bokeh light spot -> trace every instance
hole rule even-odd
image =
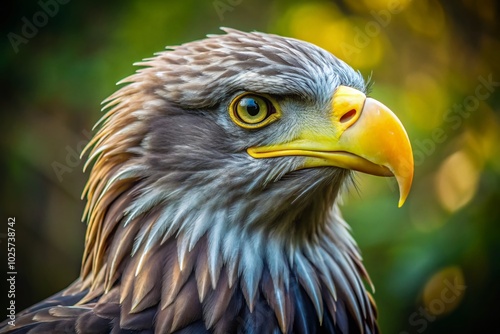
[[[372,10],[394,10],[401,11],[405,9],[411,2],[411,0],[401,0],[397,1],[393,0],[361,0],[363,1],[355,0],[348,0],[347,5],[354,10],[360,12]]]
[[[407,22],[414,31],[420,34],[433,38],[441,36],[445,33],[445,18],[444,11],[440,3],[434,0],[421,0],[417,1],[414,1],[411,11],[405,11]]]
[[[426,283],[423,292],[422,298],[426,311],[429,315],[438,317],[451,312],[460,304],[466,292],[466,288],[464,276],[461,268],[457,266],[451,266],[442,269],[433,275]]]
[[[293,37],[307,41],[319,46],[325,49],[346,62],[353,67],[359,69],[371,69],[382,61],[385,49],[389,48],[387,41],[385,29],[375,18],[361,19],[343,15],[334,4],[310,3],[293,6],[283,20],[282,25],[290,32]]]
[[[425,130],[432,130],[440,126],[443,121],[443,113],[446,111],[449,104],[447,95],[443,87],[430,75],[423,72],[412,72],[406,76],[405,81],[406,90],[405,97],[410,112],[411,122],[420,129]]]
[[[476,192],[479,179],[479,170],[474,162],[466,152],[458,151],[447,158],[440,167],[436,176],[436,189],[440,203],[444,208],[450,212],[454,212],[464,206],[472,199]]]

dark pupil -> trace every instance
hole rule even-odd
[[[247,98],[242,101],[242,107],[246,108],[246,110],[249,115],[254,117],[255,116],[259,114],[260,108],[258,104],[255,99],[249,98]]]

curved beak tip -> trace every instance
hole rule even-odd
[[[365,153],[368,159],[372,158],[374,163],[378,163],[388,168],[396,179],[398,183],[400,195],[398,207],[401,207],[405,202],[409,194],[412,183],[414,171],[414,164],[412,148],[409,138],[403,125],[394,113],[387,107],[375,99],[367,98],[363,110],[363,116],[357,121],[362,125],[365,130],[359,137],[364,143]]]
[[[413,178],[414,171],[413,164],[413,159],[399,169],[398,173],[395,173],[394,175],[397,181],[399,188],[400,198],[398,203],[398,207],[402,207],[406,200],[408,196],[411,189]],[[412,156],[410,150],[410,158]],[[411,146],[410,149],[411,151]]]
[[[401,208],[405,202],[407,198],[408,194],[409,193],[402,194],[404,193],[400,193],[400,198],[398,204],[398,208]]]

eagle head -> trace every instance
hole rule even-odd
[[[412,151],[406,132],[398,119],[386,106],[367,96],[367,85],[359,72],[321,48],[299,40],[256,32],[248,33],[224,28],[225,33],[171,48],[137,64],[142,68],[121,82],[126,84],[104,102],[106,113],[100,122],[100,128],[88,147],[89,155],[87,165],[93,165],[84,194],[88,200],[84,215],[88,224],[81,276],[63,295],[79,295],[77,307],[87,307],[86,311],[50,312],[87,319],[74,322],[81,333],[98,324],[125,330],[154,330],[158,333],[188,332],[301,333],[377,333],[376,309],[363,281],[369,281],[356,245],[338,209],[339,195],[355,170],[381,176],[395,176],[399,184],[401,206],[408,195],[413,175]]]

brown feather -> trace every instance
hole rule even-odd
[[[160,283],[162,279],[161,274],[162,274],[162,270],[160,266],[162,262],[162,254],[158,252],[146,259],[142,268],[137,274],[134,281],[134,285],[132,295],[132,307],[130,312],[135,313],[140,312],[147,308],[155,306],[159,303],[161,294],[161,285]]]
[[[273,283],[271,276],[267,270],[264,270],[261,282],[261,288],[268,303],[276,315],[282,333],[287,333],[293,326],[294,311],[291,303],[290,298],[285,290],[282,280],[279,280]]]
[[[191,268],[181,271],[179,265],[177,256],[176,245],[176,241],[174,240],[168,244],[161,247],[171,248],[170,249],[165,267],[163,273],[163,284],[161,294],[161,309],[163,309],[172,303],[176,298],[179,292],[182,288],[191,274],[192,268],[191,264]],[[191,263],[194,261],[189,261],[187,262]]]
[[[203,303],[208,292],[211,287],[211,283],[210,274],[208,268],[208,262],[206,256],[206,245],[204,241],[200,241],[198,246],[199,250],[196,265],[197,270],[195,272],[198,294],[199,292],[199,300]]]
[[[229,288],[228,280],[226,272],[223,270],[221,273],[215,290],[211,291],[207,296],[203,304],[203,311],[205,322],[208,328],[212,328],[218,320],[219,321],[226,311],[236,287]]]

